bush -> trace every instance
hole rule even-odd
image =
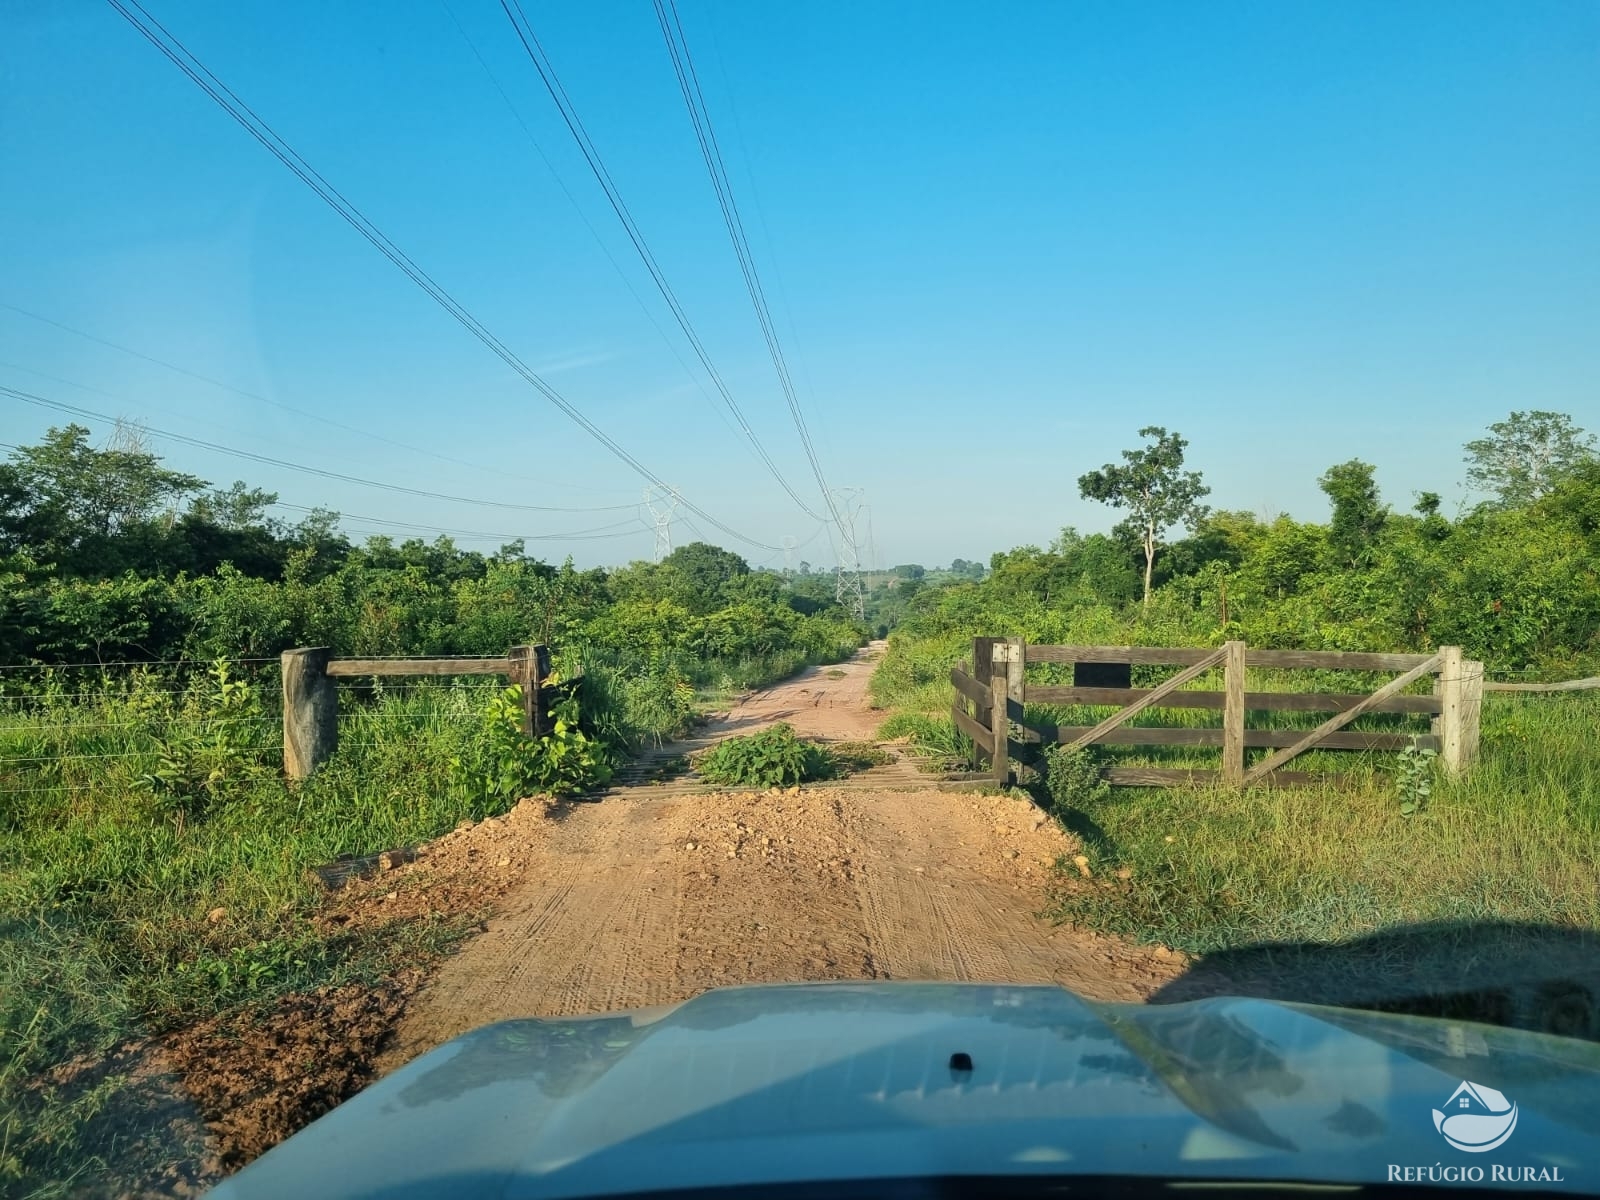
[[[781,723],[754,734],[725,740],[704,754],[695,765],[703,779],[713,784],[758,787],[772,787],[796,785],[807,780],[825,777],[829,772],[829,761],[818,747],[800,740],[791,726]]]
[[[493,697],[468,747],[450,760],[455,784],[474,800],[487,805],[502,805],[532,794],[568,795],[608,781],[611,773],[598,742],[580,731],[576,700],[563,700],[550,710],[553,722],[550,733],[532,740],[523,733],[522,688],[514,684]]]
[[[1101,778],[1101,757],[1094,747],[1067,748],[1060,746],[1049,746],[1046,751],[1046,787],[1052,812],[1059,820],[1071,812],[1084,812],[1108,799],[1111,793],[1110,784]]]

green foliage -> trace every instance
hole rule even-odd
[[[1052,812],[1059,818],[1065,818],[1070,814],[1090,811],[1110,796],[1111,786],[1101,778],[1102,760],[1095,747],[1081,747],[1070,749],[1056,744],[1046,749],[1045,784]]]
[[[190,694],[182,712],[155,741],[156,763],[142,779],[156,799],[158,808],[181,825],[187,819],[202,815],[212,806],[242,795],[249,787],[272,777],[280,764],[264,749],[262,724],[266,716],[256,687],[246,680],[235,678],[226,659],[218,659],[209,670],[212,685],[202,692]]]
[[[824,777],[828,772],[828,762],[818,747],[799,739],[788,723],[780,723],[754,734],[726,739],[700,757],[695,765],[700,776],[708,782],[719,785],[769,788],[794,785],[812,779]]]
[[[583,791],[608,781],[611,772],[600,744],[580,729],[576,700],[566,700],[551,708],[552,730],[539,738],[529,738],[523,731],[522,686],[514,684],[490,698],[472,741],[450,760],[454,781],[477,810],[500,808],[533,794],[565,795]]]
[[[1328,468],[1317,482],[1334,506],[1328,532],[1328,542],[1347,565],[1354,565],[1365,560],[1370,554],[1388,515],[1380,500],[1372,465],[1356,459]]]
[[[1414,742],[1396,755],[1395,782],[1401,816],[1410,816],[1427,810],[1433,789],[1433,780],[1436,752],[1430,748],[1421,748]]]
[[[1585,433],[1565,414],[1538,410],[1512,412],[1506,420],[1490,424],[1489,436],[1468,442],[1464,447],[1468,482],[1476,490],[1490,493],[1500,507],[1525,507],[1545,497],[1556,485],[1586,463],[1596,462],[1594,436]]]
[[[1600,843],[1600,759],[1592,751],[1592,731],[1600,717],[1600,693],[1563,696],[1485,698],[1481,760],[1465,778],[1437,780],[1427,809],[1403,816],[1381,758],[1358,764],[1339,786],[1235,790],[1220,786],[1163,789],[1119,788],[1089,806],[1076,826],[1091,857],[1126,868],[1132,878],[1080,880],[1074,870],[1063,871],[1051,910],[1058,919],[1201,953],[1271,942],[1337,942],[1381,930],[1429,922],[1526,922],[1600,930],[1600,892],[1594,888],[1594,859]]]
[[[1200,501],[1210,492],[1198,472],[1182,470],[1187,440],[1156,425],[1140,429],[1139,436],[1152,441],[1152,445],[1122,452],[1123,462],[1085,473],[1078,480],[1081,497],[1128,510],[1129,516],[1123,527],[1143,550],[1145,565],[1143,596],[1149,602],[1155,558],[1162,535],[1180,522],[1194,527],[1207,513]]]

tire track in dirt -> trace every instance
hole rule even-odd
[[[1130,1001],[1146,997],[1183,969],[1178,955],[1052,926],[1038,917],[1054,860],[1077,844],[1025,799],[921,789],[909,765],[878,791],[857,787],[662,795],[648,786],[616,789],[600,802],[556,805],[542,830],[508,824],[506,854],[525,869],[485,932],[463,945],[412,1002],[379,1066],[384,1071],[466,1030],[496,1020],[612,1011],[681,1001],[709,988],[747,983],[888,978],[1060,983],[1093,998]],[[833,680],[810,671],[741,705],[716,724],[724,735],[788,719],[803,735],[858,739],[877,722],[864,697],[871,656],[863,654]]]

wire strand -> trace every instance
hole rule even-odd
[[[20,306],[0,300],[0,308],[55,328],[75,336],[213,387],[334,428],[444,462],[528,482],[535,482],[499,469],[446,455],[378,434],[369,429],[346,424],[307,410],[274,399],[266,395],[237,387],[121,344],[100,337]],[[542,486],[550,486],[554,481],[543,479],[536,481]],[[569,483],[563,482],[555,485],[582,490]]]
[[[141,425],[144,431],[167,440],[251,461],[330,479],[402,494],[450,502],[520,511],[566,513],[636,510],[636,505],[581,507],[531,505],[481,498],[456,496],[345,474],[235,448],[148,425]],[[36,406],[60,411],[66,414],[115,424],[118,417],[51,399],[5,385],[0,385],[0,394]]]
[[[644,265],[713,384],[758,457],[786,493],[809,517],[819,517],[783,475],[743,414],[672,289],[576,111],[538,39],[519,0],[500,0],[501,6],[591,170]]]
[[[674,0],[652,0],[688,113],[756,316],[809,465],[835,524],[840,528],[841,537],[849,538],[828,486],[803,415],[752,254],[693,61]]]
[[[107,0],[131,26],[375,248],[469,332],[585,432],[650,484],[666,487],[661,478],[607,434],[531,368],[395,244],[237,96],[189,50],[147,12],[137,0]],[[737,531],[684,498],[683,504],[733,539],[763,549],[775,548]]]

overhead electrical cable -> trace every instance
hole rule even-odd
[[[235,386],[126,346],[108,340],[20,306],[0,301],[0,308],[52,327],[75,336],[243,398],[263,403],[294,415],[440,461],[466,467],[472,470],[517,478],[502,470],[446,455],[388,437],[366,428],[346,424],[259,393]],[[56,380],[87,390],[98,390],[64,380]],[[542,486],[554,481],[540,479]],[[557,486],[570,487],[574,485],[562,483]],[[30,372],[49,378],[41,372]]]
[[[501,533],[439,526],[340,512],[336,513],[341,521],[348,520],[391,527],[458,536],[489,539],[521,540],[558,540],[587,537],[630,527],[629,532],[647,531],[649,527],[637,515],[631,519],[575,531],[531,535],[524,533]],[[283,502],[274,502],[273,507],[306,514],[327,511]]]
[[[448,0],[440,0],[440,4],[539,159],[639,309],[685,374],[722,424],[733,433],[738,432],[685,361],[675,344],[662,327],[547,155],[520,112],[455,13]]]
[[[740,409],[670,285],[601,158],[531,26],[519,0],[500,0],[502,7],[576,143],[652,279],[731,414],[762,462],[787,494],[810,517],[822,519],[784,477]]]
[[[544,535],[523,535],[507,540],[529,542],[545,541],[566,542],[582,542],[612,540],[639,536],[649,532],[647,527],[640,524],[631,529],[613,532],[583,534],[579,533]],[[377,537],[390,537],[391,533],[384,531],[353,526],[340,526],[344,533],[370,538]],[[476,535],[462,534],[463,538]]]
[[[674,0],[653,0],[659,23],[714,191],[749,294],[796,430],[818,486],[835,524],[844,530],[805,421],[752,254],[693,61]]]
[[[583,430],[648,482],[663,486],[662,480],[579,410],[529,366],[396,245],[174,37],[135,0],[107,0],[113,9],[327,204],[468,331]],[[701,517],[710,525],[735,540],[763,549],[775,548],[733,529],[684,497],[683,506]]]
[[[149,412],[158,417],[173,417],[229,435],[248,439],[254,444],[273,445],[297,457],[309,450],[303,443],[298,444],[263,436],[204,418],[163,408],[150,408]],[[0,360],[0,371],[18,371],[58,384],[120,402],[123,398],[110,391],[20,364]],[[324,449],[319,449],[311,453],[323,453]],[[480,472],[490,470],[485,467]]]
[[[532,505],[492,499],[458,496],[365,478],[264,455],[141,424],[142,430],[163,439],[259,463],[362,486],[408,495],[457,503],[519,511],[577,513],[624,511],[637,508],[636,504],[578,507]],[[43,397],[0,384],[0,395],[33,405],[88,419],[116,423],[118,417]]]

